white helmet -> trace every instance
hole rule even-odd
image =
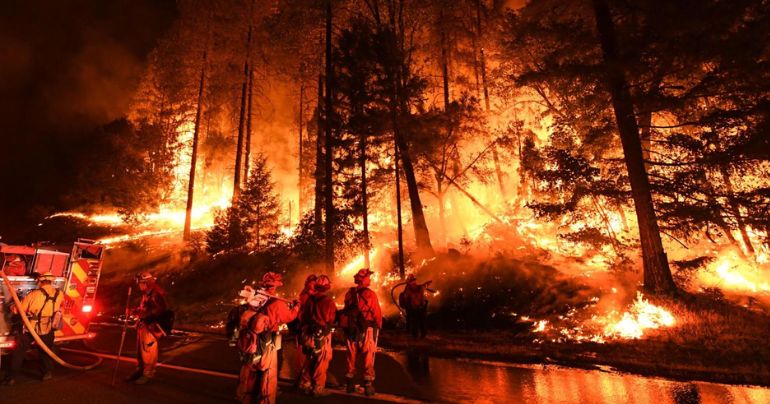
[[[256,292],[252,297],[247,300],[248,304],[252,307],[256,309],[257,309],[265,305],[265,304],[269,299],[269,297],[263,294]]]

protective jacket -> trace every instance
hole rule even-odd
[[[366,287],[352,287],[347,292],[344,300],[345,304],[343,312],[348,313],[353,313],[354,316],[358,314],[368,325],[380,329],[382,328],[382,314],[376,293]],[[348,322],[355,322],[356,318],[348,318]]]
[[[425,296],[426,285],[421,285],[414,283],[407,284],[403,292],[399,296],[399,305],[406,310],[411,310],[424,308],[427,304],[427,300]]]
[[[52,330],[52,318],[55,312],[59,311],[63,300],[63,294],[51,285],[45,285],[28,293],[24,298],[22,302],[22,309],[26,314],[35,330],[40,335],[48,335]]]

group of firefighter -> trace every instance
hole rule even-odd
[[[274,403],[277,393],[281,331],[290,323],[298,324],[296,341],[297,349],[298,387],[303,393],[314,396],[323,396],[329,393],[325,390],[328,367],[333,355],[332,332],[336,326],[345,333],[347,371],[345,375],[347,392],[355,393],[354,379],[358,369],[362,370],[364,395],[370,396],[375,394],[373,383],[375,378],[374,361],[383,318],[381,308],[376,293],[369,288],[372,272],[366,268],[358,271],[354,276],[355,285],[346,292],[343,309],[339,310],[329,293],[332,281],[325,275],[308,275],[298,299],[291,301],[277,296],[277,289],[283,285],[281,274],[266,272],[256,289],[248,286],[238,293],[246,302],[231,311],[228,321],[228,331],[232,346],[237,346],[242,363],[236,395],[240,402]],[[137,370],[125,380],[143,385],[154,377],[159,353],[158,341],[170,332],[173,321],[173,312],[169,309],[167,294],[156,282],[156,278],[147,271],[137,276],[136,281],[142,293],[141,303],[131,313],[137,317]],[[48,272],[38,278],[39,287],[28,294],[22,303],[23,309],[46,345],[52,348],[55,329],[52,321],[62,302],[62,295],[52,284],[54,276]],[[414,337],[425,337],[425,322],[427,303],[425,292],[430,282],[418,284],[414,275],[409,275],[404,292],[399,297],[399,305],[406,313],[408,329]],[[12,385],[32,338],[20,329],[19,345],[13,354],[11,369],[3,383]],[[40,352],[44,380],[51,377],[52,362],[44,353]],[[358,367],[359,360],[363,362],[363,368]]]
[[[247,286],[238,294],[247,302],[233,309],[228,320],[230,339],[238,349],[242,362],[236,396],[243,403],[257,402],[264,403],[275,403],[281,339],[280,330],[293,321],[296,325],[296,365],[299,372],[297,384],[301,392],[315,397],[327,395],[326,384],[328,367],[333,355],[332,340],[333,330],[338,327],[344,332],[347,351],[345,380],[347,393],[354,393],[357,389],[354,380],[359,370],[363,373],[363,393],[368,396],[376,394],[373,384],[375,377],[374,363],[379,335],[382,325],[382,311],[376,294],[370,287],[372,272],[368,269],[361,269],[354,276],[355,286],[348,289],[345,295],[343,308],[339,311],[329,292],[332,285],[327,275],[309,275],[297,300],[289,301],[276,296],[277,289],[283,284],[281,275],[271,272],[265,274],[257,289]],[[399,297],[400,304],[407,313],[407,322],[414,337],[425,337],[426,284],[418,285],[415,276],[409,275],[405,291]]]

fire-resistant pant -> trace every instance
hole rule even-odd
[[[301,370],[300,383],[300,388],[310,388],[317,392],[324,390],[326,383],[328,367],[333,355],[332,340],[331,335],[328,334],[322,338],[321,349],[317,355],[311,355],[307,357],[305,365]],[[302,335],[306,344],[312,344],[313,335]]]
[[[30,333],[20,332],[17,335],[16,346],[12,354],[11,364],[11,368],[6,377],[9,378],[14,378],[19,372],[22,366],[25,355],[32,343],[33,339]],[[51,358],[44,352],[42,348],[37,347],[38,353],[40,359],[41,371],[45,374],[51,372],[53,368],[53,363]],[[54,333],[52,332],[45,335],[39,335],[43,342],[52,350],[54,346]]]
[[[278,349],[273,349],[268,351],[257,364],[246,364],[241,370],[241,381],[243,388],[241,399],[242,404],[258,403],[261,404],[275,404],[278,388]]]
[[[410,309],[406,309],[406,313],[407,327],[413,338],[424,338],[426,335],[426,323],[427,307],[420,307],[422,308]]]
[[[377,342],[374,337],[374,328],[368,327],[362,337],[348,336],[347,341],[347,369],[346,378],[350,379],[355,377],[357,366],[357,361],[359,357],[363,357],[363,375],[365,381],[370,382],[375,379],[374,363],[377,346]]]
[[[301,383],[302,372],[306,364],[307,358],[303,350],[303,340],[304,336],[298,332],[295,339],[296,345],[295,356],[296,364],[296,368],[299,372],[298,378],[298,382]]]
[[[142,372],[143,376],[150,378],[154,377],[155,373],[155,369],[158,361],[158,339],[149,328],[154,326],[152,325],[141,324],[137,329],[137,369]]]

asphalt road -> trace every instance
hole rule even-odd
[[[98,368],[85,372],[75,371],[57,366],[52,380],[43,382],[39,380],[40,374],[34,352],[28,355],[23,374],[12,387],[0,387],[0,402],[27,402],[34,396],[34,402],[57,403],[233,403],[239,365],[237,355],[222,337],[196,334],[177,335],[161,340],[161,363],[178,368],[159,367],[155,379],[147,385],[139,386],[121,381],[134,371],[135,362],[126,360],[120,361],[116,386],[110,386],[116,360],[107,357],[114,355],[119,344],[120,329],[113,327],[98,327],[96,338],[84,344],[74,343],[65,346],[60,350],[61,356],[72,363],[83,364],[92,362],[94,357],[73,351],[90,351],[102,354],[104,361]],[[401,364],[386,354],[378,354],[376,361],[376,370],[379,377],[375,384],[379,394],[372,400],[360,394],[349,395],[344,393],[341,387],[328,397],[313,400],[300,394],[290,385],[295,373],[293,340],[284,340],[284,351],[279,402],[326,402],[343,403],[400,401],[407,402],[421,399],[419,389],[402,381],[408,380]],[[330,368],[331,379],[342,380],[345,371],[344,352],[337,350]],[[124,350],[124,358],[131,359],[135,356],[134,342],[135,334],[129,329]],[[202,374],[177,368],[205,369],[219,374]],[[7,355],[3,360],[3,368],[9,364]]]
[[[279,403],[306,402],[327,403],[415,402],[420,401],[444,402],[562,404],[581,403],[614,404],[618,402],[648,404],[746,403],[751,404],[770,403],[770,389],[753,386],[737,386],[712,383],[668,380],[616,372],[611,369],[593,370],[568,368],[550,365],[525,365],[444,358],[432,358],[420,352],[382,352],[377,354],[375,383],[378,393],[372,400],[359,394],[347,395],[339,388],[329,397],[314,399],[301,395],[291,387],[294,374],[294,341],[286,339],[284,344]],[[61,348],[62,356],[74,363],[84,364],[94,360],[94,352],[107,358],[96,370],[82,372],[56,367],[52,381],[40,382],[36,361],[30,360],[25,363],[25,373],[13,387],[0,387],[0,403],[233,403],[239,365],[235,352],[222,337],[189,333],[172,336],[161,341],[161,363],[154,381],[141,387],[121,381],[134,370],[133,332],[129,332],[124,360],[120,362],[118,382],[113,388],[111,381],[120,332],[117,327],[102,327],[96,330],[98,337],[85,344],[73,344]],[[336,350],[330,368],[330,379],[342,380],[345,370],[345,355],[343,350]],[[87,356],[72,350],[92,352]]]

